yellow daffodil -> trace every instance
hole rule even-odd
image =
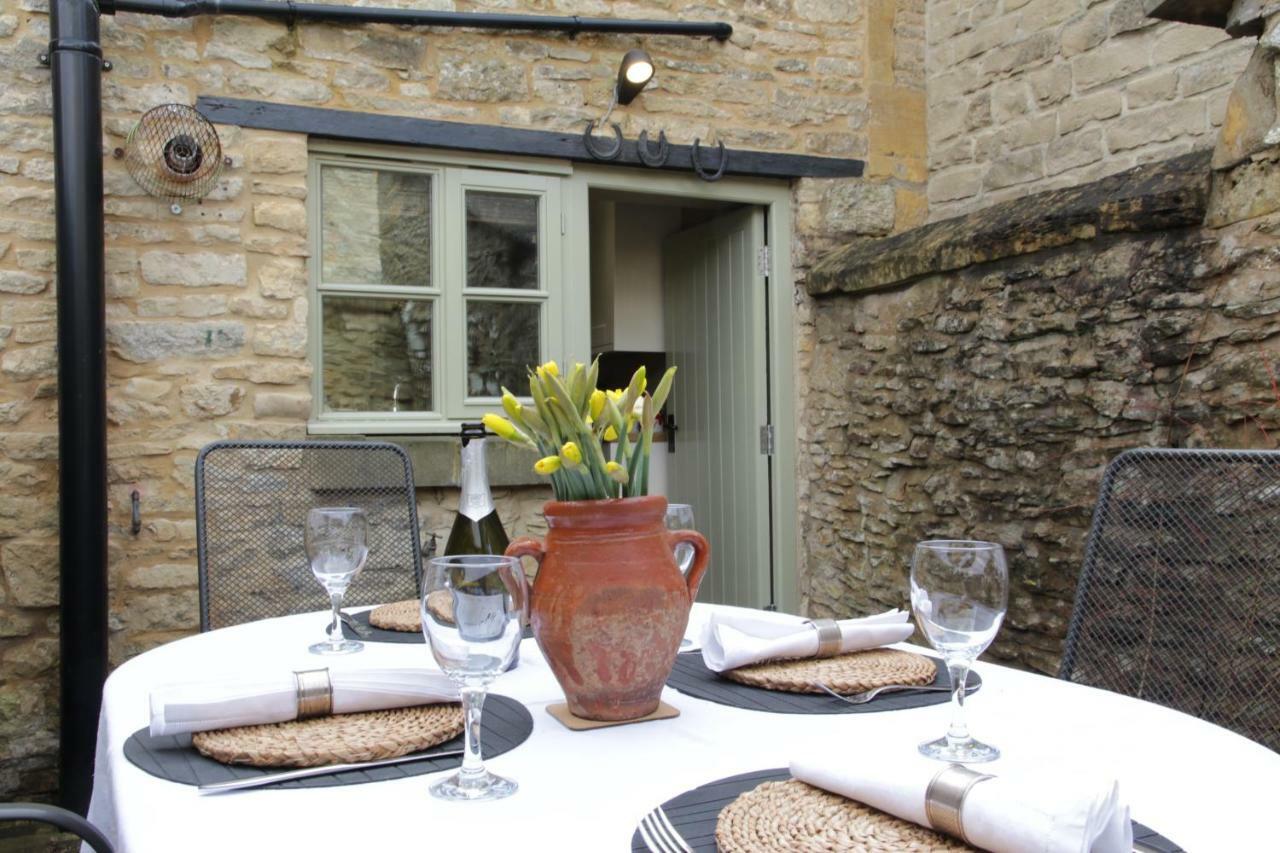
[[[561,468],[561,460],[559,456],[547,456],[540,459],[535,463],[534,468],[535,472],[544,475],[551,475]]]
[[[495,414],[489,413],[482,416],[482,421],[489,430],[504,439],[511,440],[515,438],[517,434],[517,430],[513,424],[505,418]]]
[[[591,420],[598,419],[605,406],[606,400],[605,393],[597,388],[590,393],[589,411]]]
[[[606,427],[603,433],[603,439],[608,442],[618,441],[618,431],[611,425]]]
[[[547,374],[557,377],[559,376],[559,369],[557,364],[554,360],[550,360],[537,368],[537,372],[541,377],[543,374]]]
[[[582,459],[582,454],[580,449],[575,442],[570,441],[565,443],[561,448],[560,456],[572,466],[581,465]]]
[[[628,479],[628,473],[625,467],[615,461],[608,461],[605,466],[606,473],[611,479],[619,483],[625,484]]]
[[[626,392],[626,389],[614,389],[605,391],[607,398],[616,404],[621,402]]]
[[[502,404],[504,409],[511,418],[515,419],[521,417],[523,406],[514,395],[504,388],[502,396]]]

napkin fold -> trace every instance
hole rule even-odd
[[[964,829],[970,844],[993,853],[1132,853],[1132,830],[1128,807],[1121,799],[1116,780],[1065,769],[1013,771],[981,781],[970,789],[961,812]],[[791,762],[791,776],[814,786],[853,799],[918,825],[928,826],[924,796],[933,777],[947,765],[918,756],[899,754],[861,756],[835,765],[829,756],[814,756]]]
[[[295,719],[297,714],[296,682],[292,671],[250,680],[222,681],[172,685],[155,689],[150,695],[150,735],[155,736],[172,735],[238,726],[282,722]],[[384,668],[355,670],[331,670],[332,712],[337,714],[405,707],[430,703],[459,701],[459,690],[442,672],[420,668]]]
[[[794,659],[811,657],[817,654],[819,647],[817,631],[802,617],[783,614],[759,612],[712,614],[704,627],[701,639],[702,658],[709,669],[720,672],[772,659]],[[841,634],[841,653],[877,648],[906,640],[913,632],[907,612],[895,609],[875,616],[837,621]]]

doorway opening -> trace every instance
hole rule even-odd
[[[729,198],[704,198],[594,187],[588,193],[592,355],[601,357],[601,376],[627,377],[641,363],[655,376],[670,363],[680,368],[651,457],[650,492],[692,506],[697,527],[713,543],[711,567],[699,593],[701,601],[755,607],[778,606],[775,486],[769,318],[768,207]]]

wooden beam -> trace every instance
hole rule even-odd
[[[535,156],[580,162],[646,168],[638,157],[635,140],[626,140],[617,160],[597,161],[585,148],[581,130],[564,132],[522,129],[264,102],[251,100],[201,96],[195,108],[213,123],[295,133],[340,140],[419,146],[495,154]],[[835,177],[861,177],[865,164],[862,160],[731,149],[725,175],[768,178]],[[661,170],[694,172],[690,146],[671,144],[669,157]],[[704,165],[714,168],[718,161],[716,147],[703,146]]]

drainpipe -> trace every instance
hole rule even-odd
[[[103,13],[132,12],[170,17],[191,17],[201,15],[243,15],[289,22],[302,21],[357,24],[382,23],[420,26],[567,32],[571,35],[584,32],[715,37],[723,42],[733,34],[732,25],[722,22],[637,20],[495,13],[449,12],[410,9],[331,5],[274,0],[103,0]]]
[[[98,715],[108,664],[106,409],[103,190],[99,10],[94,0],[52,0],[49,58],[52,72],[57,272],[56,276],[59,419],[60,579],[60,795],[65,806],[83,814],[87,809],[92,783]]]

